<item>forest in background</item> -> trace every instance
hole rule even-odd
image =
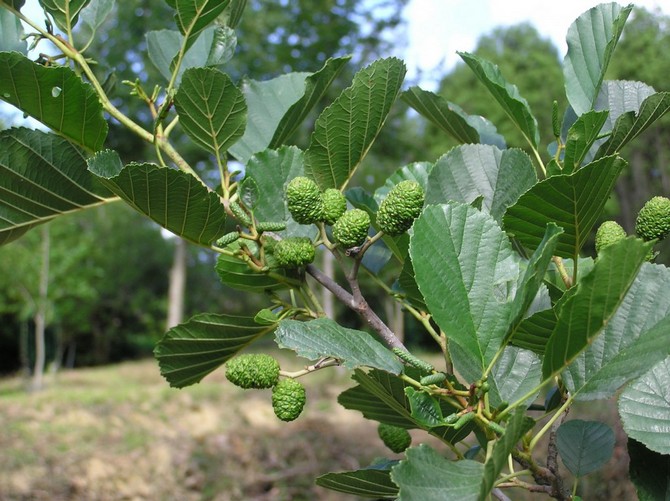
[[[246,311],[253,308],[219,283],[213,269],[214,255],[161,233],[159,228],[121,204],[113,204],[56,220],[33,230],[0,251],[0,373],[29,372],[34,364],[34,333],[41,323],[46,333],[47,363],[52,368],[106,364],[149,355],[165,328],[199,311]],[[361,3],[354,0],[250,1],[239,28],[237,55],[223,68],[236,82],[245,76],[262,81],[288,71],[316,71],[328,57],[353,53],[354,59],[331,90],[333,96],[348,85],[356,68],[386,54],[393,45],[405,43],[401,12],[407,0],[381,0]],[[538,118],[543,147],[550,147],[552,101],[557,99],[560,111],[566,108],[561,76],[561,53],[529,24],[496,29],[479,40],[475,53],[498,64],[507,81],[515,82]],[[136,3],[136,9],[117,9],[90,50],[115,64],[116,72],[103,78],[113,88],[120,108],[148,124],[151,120],[141,100],[128,98],[129,87],[121,83],[140,69],[147,89],[163,78],[148,60],[143,32],[164,28],[169,9],[163,0],[147,0]],[[631,161],[608,205],[607,215],[632,233],[636,211],[653,195],[670,195],[669,138],[670,120],[667,116],[623,152]],[[433,161],[452,145],[445,134],[403,107],[398,105],[366,161],[359,184],[372,190],[396,168],[414,161]],[[628,22],[609,69],[607,79],[641,79],[659,90],[669,90],[664,77],[670,73],[670,54],[662,48],[670,46],[670,19],[638,8]],[[464,65],[458,65],[440,82],[439,94],[473,115],[496,109],[489,95]],[[112,123],[108,141],[128,161],[149,159],[154,153],[130,133]],[[488,117],[511,146],[524,147],[520,137],[501,111]],[[377,304],[396,327],[404,325],[409,344],[421,342],[412,337],[413,327],[394,306]],[[194,165],[204,168],[210,160],[204,152],[184,143],[178,146]],[[292,141],[301,147],[308,143],[309,120],[306,128],[298,131]],[[670,249],[666,241],[656,261],[669,263]],[[374,284],[367,284],[372,304],[383,299],[374,297]]]

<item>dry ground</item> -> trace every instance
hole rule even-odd
[[[313,478],[328,471],[356,469],[370,463],[376,457],[390,455],[376,437],[376,426],[358,413],[345,410],[335,402],[340,390],[352,385],[348,373],[331,368],[304,380],[308,387],[308,402],[305,413],[297,421],[284,424],[275,418],[271,408],[269,391],[243,391],[226,382],[221,370],[207,377],[201,384],[182,390],[170,389],[152,359],[101,368],[62,372],[39,394],[25,394],[21,380],[14,378],[0,380],[0,501],[76,501],[141,500],[294,501],[307,500],[348,501],[356,498],[315,487]],[[625,449],[619,449],[607,472],[591,481],[587,499],[635,499],[625,478]],[[282,367],[292,371],[291,362],[282,362]],[[512,499],[530,499],[517,493]],[[426,439],[419,431],[414,438]]]

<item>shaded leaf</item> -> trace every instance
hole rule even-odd
[[[639,501],[656,501],[662,499],[667,499],[670,492],[670,455],[661,455],[648,449],[642,444],[632,439],[628,439],[627,449],[630,460],[629,467],[629,472],[630,478],[636,489]]]
[[[192,242],[207,246],[224,233],[225,210],[218,195],[202,185],[198,179],[187,173],[168,168],[162,168],[152,164],[139,164],[133,163],[123,166],[116,152],[104,150],[88,160],[89,170],[101,179],[104,185],[138,211],[144,214],[166,229]]]
[[[398,492],[398,488],[393,482],[390,477],[390,470],[385,470],[369,468],[355,471],[339,472],[322,475],[316,478],[316,485],[336,491],[359,496],[380,499],[396,498]]]
[[[510,340],[513,345],[532,351],[540,355],[544,354],[547,343],[553,332],[557,322],[556,312],[552,309],[542,311],[538,312],[523,320],[515,332],[514,337]]]
[[[25,54],[27,50],[27,44],[25,40],[22,40],[23,32],[22,24],[18,17],[11,12],[3,8],[0,8],[0,51],[4,51],[8,52],[15,51]]]
[[[511,346],[507,346],[493,368],[489,380],[491,387],[489,394],[490,404],[495,407],[504,402],[515,402],[541,383],[542,363],[540,358],[531,351]],[[532,396],[526,404],[530,404],[534,400]]]
[[[101,148],[107,135],[108,126],[102,114],[103,109],[92,86],[83,82],[79,76],[67,67],[45,67],[30,60],[18,53],[0,53],[0,98],[41,122],[80,146],[95,151]]]
[[[305,88],[302,97],[287,109],[276,128],[268,146],[271,148],[279,148],[303,122],[309,113],[324,95],[350,58],[348,55],[347,57],[334,58],[328,59],[321,69],[305,78]]]
[[[500,222],[505,211],[518,200],[521,195],[537,183],[537,177],[530,159],[526,153],[519,149],[499,150],[496,146],[479,145],[464,145],[454,148],[440,158],[430,172],[426,197],[426,205],[455,201],[469,204],[478,197],[483,196],[482,205],[496,221]]]
[[[507,82],[502,75],[497,65],[475,55],[464,52],[457,52],[460,56],[484,85],[493,97],[520,131],[529,144],[536,149],[539,142],[539,134],[537,122],[531,111],[527,101],[521,96],[516,86]]]
[[[402,365],[392,352],[368,333],[362,331],[344,328],[335,322],[327,318],[320,318],[312,321],[305,322],[290,320],[284,320],[280,323],[276,333],[276,341],[279,347],[294,350],[298,355],[311,360],[315,360],[324,357],[332,357],[341,361],[342,365],[351,369],[364,366],[383,370],[393,374],[399,374],[402,370]]]
[[[647,128],[663,116],[670,108],[670,93],[666,92],[662,92],[647,97],[642,103],[638,112],[632,111],[625,112],[618,117],[608,140],[597,149],[596,158],[609,155],[620,150],[624,146],[636,137]]]
[[[412,418],[416,420],[424,429],[428,428],[437,427],[445,424],[439,400],[435,397],[426,393],[419,391],[411,387],[405,387],[405,393],[409,400]]]
[[[579,400],[605,399],[610,397],[621,387],[629,381],[644,374],[652,366],[670,355],[670,269],[663,266],[645,263],[638,274],[620,306],[601,334],[570,366],[563,374],[564,381],[570,392]]]
[[[399,501],[442,501],[449,499],[464,501],[475,501],[479,499],[480,486],[484,473],[484,465],[473,460],[450,461],[441,456],[433,449],[423,444],[417,447],[411,447],[406,452],[407,458],[391,469],[391,478],[400,488]]]
[[[263,151],[268,148],[277,128],[285,115],[305,94],[305,82],[310,73],[289,73],[270,80],[261,82],[247,79],[243,80],[241,87],[248,107],[247,124],[243,137],[230,148],[229,152],[241,163],[246,164],[253,154]]]
[[[175,96],[174,101],[179,118],[179,123],[194,142],[203,148],[215,154],[220,159],[227,149],[243,135],[246,122],[246,104],[243,96],[227,75],[215,69],[201,68],[192,68],[184,72],[179,89]]]
[[[231,315],[200,314],[193,317],[188,321],[169,330],[157,344],[154,350],[154,355],[157,360],[163,377],[174,387],[181,388],[199,382],[205,377],[254,341],[273,330],[275,326],[259,326],[252,317],[235,316]]]
[[[395,57],[376,61],[356,73],[351,86],[344,90],[332,104],[321,113],[317,120],[306,154],[306,174],[314,179],[321,188],[344,188],[378,135],[399,92],[406,70],[404,63]]]
[[[58,27],[67,32],[76,25],[80,11],[88,4],[90,0],[39,0],[40,4],[53,18]]]
[[[175,20],[181,33],[185,38],[185,49],[191,47],[201,32],[223,12],[230,2],[230,0],[166,0],[168,4],[176,10]]]
[[[505,229],[530,250],[534,251],[543,239],[547,223],[553,222],[564,230],[556,249],[556,255],[568,258],[575,258],[588,238],[606,203],[619,175],[626,163],[618,155],[602,158],[568,175],[557,175],[546,179],[538,183],[520,197],[516,203],[507,210],[503,219]]]
[[[561,304],[556,325],[547,344],[543,364],[543,375],[545,379],[560,372],[578,356],[605,327],[623,300],[653,244],[630,237],[626,239],[602,249],[592,271],[567,293],[566,298]]]
[[[576,477],[580,477],[597,470],[604,466],[612,457],[615,441],[614,433],[610,427],[602,422],[578,420],[572,420],[562,423],[556,433],[556,446],[566,468]]]
[[[257,293],[263,293],[269,290],[283,289],[288,287],[288,279],[283,271],[275,270],[272,274],[268,273],[260,273],[251,269],[246,262],[233,256],[225,254],[220,254],[217,259],[215,269],[219,278],[223,284],[233,289]],[[256,250],[256,245],[250,242],[245,245],[254,253]],[[230,250],[235,250],[239,248],[239,243],[234,243],[226,248]]]
[[[615,3],[608,3],[599,5],[585,12],[576,19],[569,28],[566,39],[568,48],[563,65],[563,69],[567,97],[570,104],[578,116],[583,114],[593,108],[608,65],[627,19],[632,9],[632,5],[623,8]]]
[[[102,204],[115,198],[87,169],[84,153],[62,137],[39,131],[21,128],[0,131],[0,190],[3,194],[0,198],[0,244],[5,244],[17,238],[36,225],[46,222],[59,215],[77,211]]]
[[[630,438],[634,439],[643,444],[649,449],[661,454],[670,454],[670,356],[653,366],[649,371],[625,389],[620,395],[618,406],[624,429]]]
[[[109,15],[113,10],[115,6],[115,0],[91,0],[85,8],[81,12],[81,20],[94,32],[101,26]]]
[[[570,128],[567,135],[565,149],[565,154],[563,164],[563,174],[569,174],[578,169],[594,143],[607,119],[608,115],[608,111],[588,111],[579,117],[575,123]]]
[[[504,434],[498,439],[493,447],[492,453],[484,465],[484,472],[480,488],[479,499],[482,500],[487,499],[495,484],[500,474],[508,464],[508,457],[516,445],[529,430],[533,428],[535,421],[531,418],[525,416],[526,410],[518,407],[507,423]]]

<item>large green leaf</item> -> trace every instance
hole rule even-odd
[[[466,114],[459,106],[446,100],[442,97],[433,93],[414,86],[401,94],[401,98],[414,109],[444,131],[462,143],[479,143],[496,145],[501,148],[505,147],[504,138],[498,134],[494,125],[483,117]]]
[[[568,50],[564,60],[563,69],[567,97],[570,104],[578,116],[593,108],[609,62],[623,29],[628,16],[632,9],[632,5],[623,8],[615,2],[596,6],[579,16],[568,29],[567,40]]]
[[[629,472],[630,478],[636,489],[639,501],[657,501],[663,499],[668,499],[670,492],[670,455],[662,455],[655,452],[651,451],[642,444],[635,440],[629,439],[627,445],[627,451],[630,459],[629,468]]]
[[[355,74],[352,85],[348,88],[318,117],[306,154],[306,173],[315,180],[321,188],[344,188],[378,135],[399,92],[406,70],[404,63],[395,57],[376,61]]]
[[[469,365],[473,371],[485,368],[492,359],[508,329],[520,271],[519,262],[506,235],[489,215],[466,205],[451,203],[438,206],[428,206],[414,223],[410,244],[410,253],[419,289],[434,319],[453,344],[458,344],[469,358]]]
[[[651,450],[666,455],[670,453],[670,356],[653,366],[649,371],[628,387],[620,394],[618,406],[624,429],[630,437],[642,443]]]
[[[86,159],[82,151],[63,138],[52,134],[20,128],[7,130],[0,132],[0,230],[0,244],[5,244],[17,238],[36,225],[50,220],[59,215],[80,210],[104,203],[116,198],[100,184],[96,177],[87,171]]]
[[[4,53],[0,54],[0,99],[6,101],[82,147],[95,151],[101,148],[106,137],[108,128],[103,116],[102,107],[92,86],[83,82],[79,76],[67,67],[45,67],[31,61],[19,53]]]
[[[480,489],[479,498],[481,500],[487,499],[497,480],[499,475],[508,464],[508,459],[510,454],[516,447],[516,445],[526,433],[533,428],[535,421],[531,418],[526,416],[526,411],[522,407],[517,409],[508,422],[504,433],[500,439],[496,441],[492,453],[485,463],[483,476]]]
[[[230,2],[230,0],[166,0],[168,4],[176,10],[175,20],[181,33],[185,38],[185,46],[187,50],[195,41],[201,32],[223,12]]]
[[[541,359],[531,351],[508,345],[493,367],[489,380],[491,387],[489,394],[490,404],[495,407],[504,402],[515,402],[538,386],[541,381],[542,367]],[[535,398],[529,398],[528,405]]]
[[[556,433],[556,446],[566,468],[576,477],[580,477],[599,469],[607,463],[613,454],[615,439],[614,433],[608,425],[595,421],[577,420],[566,421],[559,427]]]
[[[223,64],[231,58],[236,48],[237,41],[234,31],[227,27],[213,26],[205,29],[185,54],[184,58],[177,74],[175,82],[179,85],[183,74],[187,69],[208,66],[215,66]],[[171,65],[174,58],[179,51],[183,41],[183,36],[177,30],[166,30],[152,31],[146,34],[147,51],[150,59],[165,79],[169,81],[172,74]]]
[[[89,170],[101,179],[104,185],[138,211],[144,214],[166,229],[194,243],[208,246],[224,232],[225,210],[217,194],[209,190],[190,174],[168,168],[162,168],[153,164],[140,164],[132,163],[124,166],[116,153],[108,149],[94,155],[88,162]]]
[[[566,294],[566,299],[559,304],[560,308],[558,312],[556,325],[547,344],[543,364],[543,375],[545,379],[560,372],[576,358],[606,326],[623,300],[653,244],[644,242],[631,237],[602,249],[592,271]]]
[[[27,50],[27,44],[25,40],[22,40],[23,32],[22,24],[18,17],[11,12],[3,8],[0,8],[0,51],[4,51],[8,52],[15,51],[25,54]]]
[[[473,460],[449,461],[427,445],[423,444],[417,447],[412,447],[405,452],[407,458],[392,468],[391,478],[400,489],[399,501],[442,501],[446,500],[475,501],[479,499],[480,487],[484,473],[484,465]]]
[[[251,317],[209,314],[200,314],[193,317],[188,321],[169,330],[157,344],[153,352],[160,367],[161,373],[173,387],[181,388],[196,383],[231,358],[238,352],[259,338],[273,330],[275,325],[261,326]]]
[[[303,122],[309,113],[324,95],[350,58],[350,56],[346,57],[334,58],[328,59],[322,68],[318,71],[306,77],[304,93],[301,98],[289,107],[277,126],[268,146],[271,148],[279,148]]]
[[[518,200],[521,195],[537,183],[537,177],[530,159],[526,153],[519,149],[511,149],[501,150],[494,146],[477,144],[478,145],[462,145],[454,148],[440,158],[430,172],[426,196],[426,205],[442,203],[450,200],[470,204],[478,197],[483,196],[482,206],[496,221],[500,222],[505,211]]]
[[[232,146],[229,151],[237,160],[244,164],[255,154],[268,148],[277,128],[285,115],[305,94],[305,82],[310,73],[290,73],[263,82],[245,79],[240,86],[248,106],[247,124],[244,136]]]
[[[341,492],[358,496],[379,499],[386,499],[391,498],[395,499],[398,493],[398,487],[391,481],[389,469],[383,469],[370,468],[360,470],[325,474],[316,479],[316,484],[322,487]]]
[[[88,4],[90,0],[39,0],[40,5],[52,16],[58,27],[67,32],[70,32],[71,28],[76,25],[80,11]]]
[[[629,381],[644,374],[649,368],[670,354],[670,270],[664,266],[647,263],[643,265],[640,271],[614,316],[608,323],[603,332],[570,366],[563,375],[566,386],[579,400],[605,399],[611,397],[618,389]]]
[[[523,320],[516,330],[514,336],[511,340],[511,344],[534,352],[541,355],[544,353],[547,343],[556,325],[557,321],[556,312],[551,308],[546,310],[537,312],[531,316]]]
[[[325,318],[320,318],[315,320],[304,322],[292,320],[282,320],[276,332],[276,341],[279,347],[291,349],[301,356],[313,360],[323,357],[332,357],[341,361],[342,365],[349,368],[367,367],[376,368],[394,374],[400,374],[403,366],[393,353],[370,334],[362,331],[344,328],[332,320]]]
[[[552,221],[565,231],[559,238],[556,255],[569,258],[574,258],[587,240],[594,225],[597,221],[626,162],[616,155],[602,158],[570,174],[553,176],[538,183],[520,197],[516,203],[508,209],[503,219],[505,229],[530,250],[535,250],[543,239],[546,225]]]
[[[652,95],[646,98],[639,107],[639,111],[628,111],[620,115],[617,119],[609,139],[603,144],[599,148],[596,154],[596,158],[609,155],[619,151],[624,146],[665,114],[670,110],[670,93],[666,92],[660,92]]]
[[[207,68],[193,68],[184,72],[179,89],[175,96],[174,101],[180,124],[195,143],[221,158],[227,149],[238,139],[243,135],[246,124],[246,116],[247,108],[243,95],[227,75],[215,69]]]
[[[608,115],[608,111],[589,111],[580,116],[577,120],[570,128],[566,137],[565,154],[563,164],[563,174],[569,174],[578,169],[594,143],[607,119]]]
[[[507,82],[502,75],[497,65],[475,55],[465,52],[457,52],[460,56],[484,85],[533,148],[537,148],[539,141],[539,134],[537,122],[531,111],[527,101],[521,96],[516,86]]]

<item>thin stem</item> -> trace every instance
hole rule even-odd
[[[572,403],[574,396],[570,395],[559,409],[555,412],[553,416],[533,438],[530,443],[528,449],[532,451],[539,441],[544,435],[548,431],[550,430],[554,422],[562,417],[563,413],[567,410]]]
[[[303,369],[299,371],[291,372],[284,371],[280,371],[280,375],[287,377],[293,378],[297,378],[316,371],[329,367],[334,367],[340,365],[340,361],[336,359],[332,358],[323,358],[314,364]]]
[[[540,383],[540,384],[529,391],[524,395],[511,404],[501,412],[498,416],[500,419],[509,414],[518,406],[524,403],[528,399],[533,397],[553,380],[553,373],[552,375]]]
[[[561,257],[557,256],[552,256],[552,260],[557,268],[558,271],[561,278],[568,289],[571,288],[575,281],[569,275]]]

